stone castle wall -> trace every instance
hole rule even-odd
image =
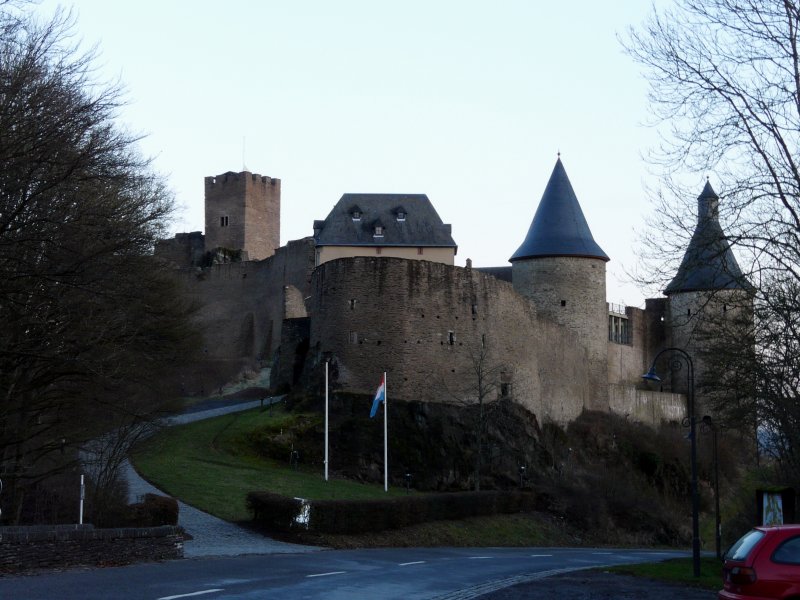
[[[200,231],[188,233],[178,233],[172,238],[159,240],[156,245],[155,252],[155,256],[164,261],[174,266],[185,267],[201,263],[205,250],[205,237]]]
[[[247,172],[237,173],[229,172],[222,175],[205,178],[205,245],[207,252],[218,247],[246,251],[250,260],[261,260],[273,255],[280,244],[280,196],[281,184],[280,180]]]
[[[532,301],[540,317],[557,324],[574,334],[585,351],[584,369],[588,372],[589,381],[604,382],[608,376],[607,354],[608,350],[608,314],[606,300],[606,269],[604,260],[576,257],[543,257],[516,261],[512,264],[514,289]],[[606,385],[592,386],[586,400],[587,409],[607,410],[608,404]]]
[[[751,306],[747,293],[742,290],[719,290],[712,293],[703,291],[677,293],[670,296],[667,302],[666,328],[669,332],[668,345],[686,350],[693,361],[696,391],[701,394],[708,375],[703,354],[713,347],[717,332],[725,329],[726,321],[735,323],[744,313],[751,316]],[[686,393],[687,381],[685,369],[669,381],[668,357],[660,366],[658,371],[660,375],[664,372],[666,384],[671,390]]]
[[[609,402],[611,411],[632,421],[658,425],[663,422],[681,422],[687,413],[686,406],[686,398],[683,394],[661,392],[637,389],[628,385],[609,385]]]
[[[607,346],[608,381],[610,385],[620,384],[637,386],[642,383],[641,377],[649,367],[647,360],[647,349],[649,342],[645,311],[632,307],[625,307],[630,330],[630,344],[618,343],[608,341]]]
[[[475,401],[475,362],[485,347],[487,369],[496,368],[506,393],[541,419],[565,423],[577,417],[583,409],[595,406],[597,397],[607,395],[607,377],[591,380],[585,366],[589,355],[578,334],[557,324],[539,319],[532,304],[508,283],[472,269],[427,262],[384,258],[361,257],[327,262],[316,269],[312,279],[311,338],[312,364],[320,364],[322,358],[330,358],[336,365],[337,378],[333,385],[346,392],[374,393],[383,370],[388,371],[387,382],[390,397],[431,402]],[[492,391],[491,400],[500,396],[504,391],[500,385]]]
[[[195,318],[203,333],[204,341],[203,352],[205,361],[221,364],[223,371],[235,374],[244,368],[268,365],[280,342],[282,325],[287,303],[294,306],[294,313],[300,312],[299,299],[307,297],[314,258],[314,246],[310,237],[290,243],[278,249],[275,255],[265,260],[217,264],[207,268],[176,271],[177,276],[182,280],[185,292],[200,307]]]

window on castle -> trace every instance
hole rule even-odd
[[[472,304],[471,307],[471,311],[472,315],[477,315],[477,304]]]
[[[376,247],[376,254],[381,254],[382,252],[382,251],[381,247]]]
[[[422,255],[423,253],[423,249],[422,247],[418,247],[418,255]]]
[[[227,216],[221,216],[220,219],[220,226],[223,227],[227,227],[229,224],[229,217]]]
[[[610,342],[629,345],[632,344],[632,337],[630,323],[627,318],[617,315],[610,314],[608,324],[608,338]]]
[[[500,396],[503,398],[507,398],[511,397],[511,383],[501,383],[500,386]]]
[[[453,331],[449,331],[448,334],[448,344],[450,345],[454,345],[455,341],[455,335]]]
[[[351,331],[349,334],[349,339],[351,344],[357,344],[358,342],[358,336],[357,332]]]
[[[353,222],[354,221],[360,221],[361,217],[361,212],[358,210],[354,210],[351,214]]]
[[[560,305],[563,307],[567,306],[566,305],[566,300],[561,300]]]
[[[350,299],[349,301],[349,305],[351,310],[354,310],[356,304],[356,300],[354,299]]]
[[[382,237],[384,234],[384,227],[379,225],[374,227],[374,236],[378,237]]]
[[[406,213],[403,211],[398,211],[397,214],[397,221],[402,222],[406,220]]]

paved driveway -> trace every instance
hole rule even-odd
[[[266,554],[307,552],[321,549],[315,547],[284,543],[250,531],[242,527],[215,517],[178,500],[179,508],[179,524],[194,538],[185,542],[185,557],[228,556],[235,556],[247,554]],[[257,400],[203,410],[198,410],[171,417],[166,421],[167,425],[176,425],[214,417],[233,412],[241,411],[260,406],[262,402]],[[135,502],[146,493],[168,494],[156,488],[139,476],[131,464],[127,460],[123,468],[129,485],[129,502]],[[279,398],[270,398],[265,402],[279,400]]]

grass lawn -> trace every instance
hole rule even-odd
[[[289,496],[316,499],[344,499],[384,497],[386,493],[381,485],[369,485],[343,480],[324,481],[322,470],[311,471],[303,469],[293,470],[283,463],[258,456],[247,442],[247,433],[264,425],[280,426],[283,422],[288,427],[296,416],[284,412],[279,408],[274,407],[267,410],[254,409],[166,429],[144,443],[132,456],[133,463],[139,472],[154,485],[191,505],[229,521],[245,521],[251,519],[245,504],[246,494],[251,491],[265,490]],[[406,491],[400,488],[390,488],[389,495],[402,495]]]
[[[722,589],[721,561],[713,557],[701,557],[701,577],[693,577],[693,567],[691,558],[672,559],[656,563],[617,566],[604,569],[606,571],[614,573],[627,574],[664,581],[689,585],[715,590]]]

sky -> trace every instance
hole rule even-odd
[[[203,177],[244,170],[282,179],[281,243],[311,235],[314,219],[324,219],[343,193],[426,193],[458,243],[457,265],[471,257],[474,266],[504,266],[524,239],[557,157],[561,157],[596,241],[610,257],[606,295],[611,302],[643,307],[644,293],[626,277],[637,265],[637,236],[650,209],[644,189],[658,183],[643,155],[658,142],[657,131],[648,125],[647,84],[638,67],[624,52],[618,37],[644,21],[652,5],[641,0],[546,2],[538,0],[451,1],[315,0],[150,1],[77,0],[73,4],[42,0],[36,10],[44,17],[60,6],[75,10],[78,37],[85,47],[98,46],[97,78],[124,85],[127,104],[119,113],[122,126],[146,136],[140,143],[142,153],[153,158],[153,168],[165,176],[181,208],[173,232],[203,231]]]

